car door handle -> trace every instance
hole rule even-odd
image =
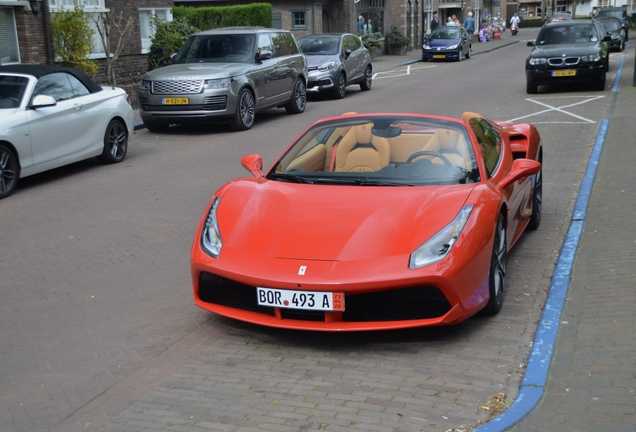
[[[73,107],[74,110],[79,110],[84,106],[81,104],[75,104]]]

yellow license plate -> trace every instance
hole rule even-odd
[[[445,55],[434,55],[433,58],[441,58],[441,59],[445,58]]]
[[[571,76],[575,76],[576,74],[576,70],[562,70],[560,71],[554,71],[552,72],[552,76],[556,77]]]
[[[189,104],[189,98],[163,98],[162,100],[162,104],[167,105],[185,105]]]

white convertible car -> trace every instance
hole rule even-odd
[[[79,69],[42,65],[10,65],[0,67],[0,199],[7,197],[15,190],[18,179],[93,157],[105,163],[116,163],[125,160],[128,144],[128,138],[134,127],[134,115],[127,93],[120,88],[100,86]]]

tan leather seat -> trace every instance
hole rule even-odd
[[[457,131],[443,128],[438,128],[433,136],[427,143],[422,150],[429,151],[439,152],[449,160],[451,164],[459,166],[465,169],[469,169],[470,165],[470,158],[464,137]],[[436,163],[442,163],[441,159],[430,156],[425,156]]]
[[[339,143],[336,152],[336,158],[334,171],[339,172],[370,172],[377,171],[387,166],[390,161],[390,146],[387,139],[372,135],[372,123],[365,124],[351,127],[351,128]]]

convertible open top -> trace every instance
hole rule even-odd
[[[14,73],[30,75],[35,77],[38,79],[46,75],[61,72],[65,72],[71,74],[84,84],[91,93],[96,93],[103,90],[101,86],[97,84],[84,72],[78,69],[67,67],[44,65],[19,64],[21,65],[10,65],[0,66],[0,73]]]

